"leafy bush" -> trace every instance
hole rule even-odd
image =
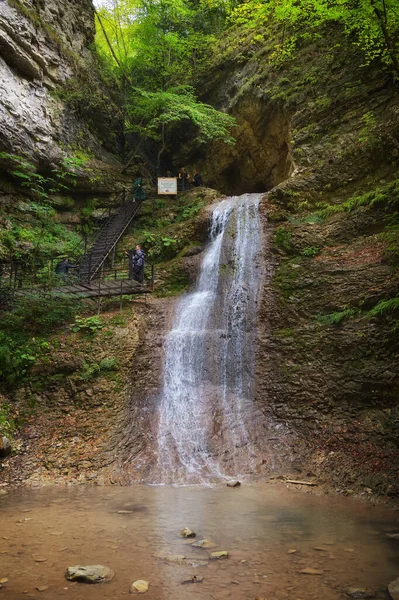
[[[71,328],[73,332],[84,332],[93,335],[99,331],[104,327],[104,324],[100,317],[96,316],[89,317],[83,318],[85,317],[76,316],[75,321]]]
[[[14,307],[10,312],[6,312],[1,315],[0,330],[16,339],[17,334],[24,339],[33,335],[38,335],[48,334],[70,321],[81,307],[81,301],[75,298],[55,297],[50,297],[32,293],[23,296],[14,301]]]
[[[5,386],[10,386],[25,379],[36,361],[48,352],[50,345],[43,337],[63,326],[72,319],[81,306],[81,301],[71,298],[45,297],[41,295],[30,294],[17,299],[10,311],[1,313],[0,326],[0,378]]]

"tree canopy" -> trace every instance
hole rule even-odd
[[[181,121],[190,121],[196,126],[198,142],[217,138],[232,144],[231,128],[234,124],[234,118],[197,100],[194,85],[209,65],[212,49],[216,43],[216,32],[226,18],[227,4],[221,0],[161,0],[157,3],[146,0],[109,0],[108,4],[98,11],[99,24],[97,42],[101,52],[109,57],[122,82],[126,107],[125,118],[127,130],[161,141],[164,147],[165,129]]]

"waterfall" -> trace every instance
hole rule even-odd
[[[225,477],[241,475],[251,470],[254,456],[251,438],[251,425],[254,373],[256,306],[261,281],[259,261],[262,241],[260,220],[258,208],[261,196],[256,193],[225,199],[214,208],[211,221],[210,242],[203,259],[199,278],[195,290],[183,297],[178,306],[173,325],[166,339],[163,388],[160,401],[158,435],[158,468],[160,480],[164,482],[187,483],[210,481]]]

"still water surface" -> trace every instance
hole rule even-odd
[[[284,600],[340,600],[347,597],[345,591],[348,586],[373,588],[379,598],[387,598],[386,584],[399,576],[399,541],[386,537],[387,532],[399,531],[399,518],[397,512],[348,499],[321,497],[286,490],[283,485],[255,484],[233,489],[224,486],[210,487],[125,487],[18,490],[0,498],[0,578],[9,578],[0,591],[0,597],[12,600],[27,598],[90,600],[117,599],[128,596],[131,583],[139,578],[151,582],[146,599],[254,600],[258,598]],[[64,578],[66,567],[79,564],[103,564],[112,568],[116,575],[109,584],[95,585],[67,582]],[[197,532],[197,540],[206,537],[216,546],[207,550],[190,546],[193,540],[182,539],[178,533],[186,525]],[[207,561],[209,553],[215,550],[228,550],[230,557],[222,561]],[[183,555],[188,558],[180,565],[164,558],[168,555]],[[194,575],[204,578],[202,583],[182,585],[184,579]],[[321,571],[321,575],[300,574],[308,567]],[[40,593],[35,586],[49,586]]]

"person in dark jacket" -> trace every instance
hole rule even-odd
[[[132,276],[133,280],[143,284],[144,280],[144,270],[145,258],[146,256],[140,245],[136,245],[135,251],[133,253],[132,251],[128,252],[124,249],[124,253],[129,256],[131,256]]]
[[[195,170],[194,173],[192,181],[194,187],[199,187],[203,185],[203,181],[202,176],[197,172],[199,171]]]
[[[189,188],[189,175],[184,167],[183,167],[179,170],[178,177],[179,189],[183,191],[184,191]]]
[[[143,187],[143,182],[142,177],[138,177],[135,181],[133,185],[133,193],[135,201],[144,201],[146,198],[146,193]]]
[[[70,269],[74,269],[77,268],[77,265],[72,264],[69,262],[69,258],[65,258],[58,262],[55,268],[55,273],[66,280],[67,277]]]

